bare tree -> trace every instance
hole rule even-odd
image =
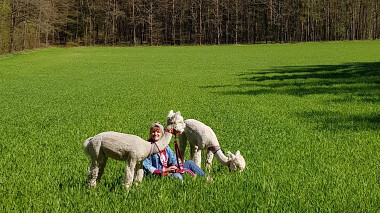
[[[155,0],[108,0],[104,1],[96,0],[1,0],[0,5],[0,53],[16,51],[31,48],[71,42],[87,45],[103,44],[110,45],[124,44],[143,45],[223,44],[240,43],[273,42],[296,42],[340,40],[376,39],[380,38],[380,23],[379,14],[380,4],[378,0],[264,0]]]

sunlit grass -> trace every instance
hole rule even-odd
[[[51,48],[0,57],[0,194],[0,210],[40,212],[61,211],[131,212],[136,211],[270,211],[314,211],[373,212],[379,210],[380,151],[380,42],[376,41],[354,42],[311,43],[278,45],[114,48],[110,47]],[[214,160],[212,168],[213,183],[207,183],[204,179],[187,177],[184,185],[173,179],[145,178],[139,186],[126,193],[122,186],[125,162],[109,160],[101,184],[97,189],[86,190],[88,159],[83,153],[82,144],[87,137],[109,130],[135,134],[147,139],[150,124],[156,120],[164,122],[169,109],[181,111],[184,118],[198,119],[213,128],[224,150],[234,152],[239,149],[247,162],[247,169],[242,174],[232,173]]]

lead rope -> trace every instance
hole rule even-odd
[[[184,161],[183,162],[183,157],[179,149],[179,147],[177,141],[177,135],[175,135],[175,139],[174,141],[175,145],[175,149],[177,158],[177,163],[178,167],[181,167],[183,165]],[[179,163],[179,159],[181,160],[181,164]]]
[[[151,142],[151,147],[149,155],[147,157],[151,156],[153,154],[154,150],[154,148],[157,148],[158,153],[161,152],[161,151],[158,146],[155,142]]]
[[[194,172],[186,168],[181,168],[184,162],[183,157],[179,149],[179,147],[177,141],[177,134],[175,134],[175,138],[174,142],[175,144],[175,148],[177,159],[177,163],[178,167],[177,172],[182,173],[187,172],[192,175],[194,176],[195,175]],[[181,164],[179,163],[179,159],[181,160]]]

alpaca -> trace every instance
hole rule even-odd
[[[188,140],[190,144],[190,157],[200,168],[201,160],[201,150],[207,150],[207,154],[205,163],[206,169],[210,172],[212,161],[214,154],[218,162],[228,167],[230,171],[235,171],[237,170],[242,171],[245,167],[245,161],[239,150],[237,151],[235,155],[228,151],[228,157],[226,157],[220,147],[219,143],[215,134],[211,128],[203,123],[197,120],[193,119],[188,119],[184,121],[186,123],[185,130],[179,137],[179,146],[181,153],[184,153],[187,145]]]
[[[96,135],[85,140],[83,146],[84,153],[90,157],[92,162],[88,172],[88,181],[89,187],[95,187],[97,183],[99,183],[105,167],[106,166],[107,158],[111,158],[122,161],[127,161],[127,165],[125,171],[125,176],[124,187],[128,190],[133,181],[141,182],[143,177],[142,161],[149,156],[163,150],[169,143],[173,134],[177,132],[180,133],[184,132],[185,124],[179,111],[175,113],[171,110],[168,115],[165,132],[160,140],[155,143],[149,142],[135,135],[113,132],[103,132]]]

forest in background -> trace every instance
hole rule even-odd
[[[120,45],[124,46],[147,45],[192,45],[215,44],[241,44],[322,41],[380,39],[379,0],[0,0],[0,54],[53,45],[64,45],[68,46],[85,45]]]

